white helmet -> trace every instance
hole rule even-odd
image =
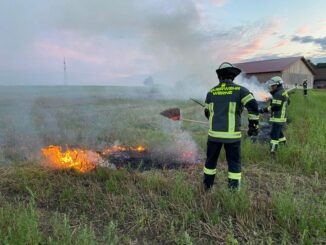
[[[269,91],[271,91],[271,87],[275,85],[279,86],[283,84],[284,83],[281,77],[279,76],[275,76],[273,77],[267,81],[265,82],[265,86],[267,87]]]

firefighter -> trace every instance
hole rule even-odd
[[[283,133],[283,127],[287,120],[287,110],[289,102],[289,98],[288,93],[284,90],[283,85],[283,81],[281,77],[275,76],[265,83],[273,97],[270,106],[261,109],[260,112],[265,113],[270,112],[271,116],[270,120],[272,127],[270,135],[271,139],[270,144],[270,151],[272,154],[276,152],[279,144],[286,144],[286,138]]]
[[[304,96],[307,96],[307,80],[305,80],[302,85],[303,87]]]
[[[241,171],[240,146],[241,138],[241,113],[244,106],[248,109],[249,125],[248,136],[254,136],[258,135],[258,128],[259,112],[257,103],[252,94],[245,88],[233,83],[234,78],[241,73],[241,70],[233,66],[229,63],[225,62],[216,70],[220,83],[208,92],[205,103],[205,115],[209,121],[209,126],[207,146],[207,157],[204,169],[204,184],[206,189],[210,189],[214,182],[216,171],[217,161],[223,144],[225,149],[228,166],[228,186],[232,189],[240,189]]]

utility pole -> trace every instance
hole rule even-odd
[[[64,84],[65,86],[68,85],[67,77],[67,73],[66,60],[64,56]]]

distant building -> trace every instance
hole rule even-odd
[[[307,80],[308,85],[309,89],[313,87],[314,77],[314,69],[307,60],[303,57],[290,57],[288,58],[282,58],[269,60],[257,61],[241,63],[233,64],[237,67],[241,69],[245,76],[250,77],[255,76],[259,82],[264,83],[269,79],[274,76],[278,76],[282,77],[287,87],[293,87],[297,84],[298,85],[302,84],[304,80]]]
[[[320,68],[316,67],[315,70],[314,89],[315,88],[325,88],[326,90],[326,67]]]

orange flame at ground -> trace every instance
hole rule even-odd
[[[49,147],[42,148],[42,152],[45,157],[49,160],[50,165],[56,168],[63,169],[69,169],[71,168],[83,173],[95,169],[97,162],[102,158],[99,154],[92,151],[79,149],[78,148],[74,149],[68,149],[65,151],[62,150],[62,147],[58,146],[47,146]]]
[[[42,148],[42,153],[48,161],[51,166],[55,168],[64,169],[71,169],[71,168],[83,173],[88,172],[96,168],[97,164],[103,161],[103,160],[100,154],[90,150],[85,150],[77,148],[71,149],[68,148],[65,152],[61,146],[54,146],[52,145],[47,147]],[[103,151],[101,154],[104,155],[109,155],[116,152],[121,152],[130,151],[142,153],[146,150],[144,146],[131,147],[117,146],[117,145]]]
[[[261,100],[262,101],[267,102],[269,100],[270,96],[268,93],[264,92],[258,92],[257,95]]]
[[[116,152],[121,152],[130,151],[137,152],[141,153],[145,151],[145,147],[143,146],[131,147],[127,147],[116,145],[112,147],[105,150],[104,150],[102,154],[104,155],[108,155]]]

